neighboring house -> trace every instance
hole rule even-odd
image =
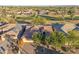
[[[74,30],[76,27],[76,25],[72,23],[68,23],[64,25],[60,28],[66,33],[68,33],[70,31]]]
[[[52,32],[52,26],[44,26],[44,30],[49,31],[47,32]]]
[[[38,25],[34,26],[33,27],[31,26],[30,28],[26,29],[24,36],[29,39],[32,39],[32,36],[34,32],[40,32],[40,28],[44,28],[42,30],[47,32],[50,33],[51,33],[53,29],[52,30],[52,26],[42,25]]]

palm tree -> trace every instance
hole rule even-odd
[[[32,39],[33,39],[36,46],[40,45],[41,39],[41,34],[37,32],[35,32],[34,34],[33,32]]]
[[[65,45],[66,41],[66,35],[65,37],[64,33],[60,32],[57,32],[55,31],[51,33],[50,38],[50,43],[55,49],[59,49],[63,46]]]
[[[33,39],[36,46],[36,47],[40,46],[45,47],[46,45],[48,49],[49,47],[48,43],[49,45],[49,43],[47,39],[46,38],[45,32],[35,32],[32,37],[32,39]],[[46,49],[44,48],[42,49],[45,54]]]

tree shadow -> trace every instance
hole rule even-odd
[[[15,27],[12,28],[1,32],[0,35],[4,34],[14,29]]]
[[[35,49],[35,53],[38,54],[64,54],[59,51],[57,51],[53,49],[49,49],[45,47],[41,46],[39,46]]]
[[[4,33],[8,32],[14,29],[15,27],[12,28],[3,32]]]

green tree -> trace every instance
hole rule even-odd
[[[36,44],[36,46],[40,45],[42,36],[41,35],[40,33],[36,32],[34,34],[33,32],[32,39],[33,39],[35,44]]]
[[[59,49],[63,46],[65,45],[66,41],[66,35],[65,37],[64,33],[60,32],[57,32],[55,31],[51,33],[50,37],[50,41],[51,45],[57,49]]]
[[[60,14],[63,20],[65,20],[65,15],[67,15],[67,10],[68,12],[67,7],[61,7],[59,11],[60,11]]]
[[[32,23],[37,25],[41,24],[45,24],[46,23],[46,19],[39,16],[35,16],[33,19]]]
[[[79,37],[78,33],[79,33],[78,31],[70,31],[68,37],[67,35],[68,39],[68,45],[72,48],[78,46],[79,46]]]
[[[70,7],[68,13],[70,16],[72,21],[75,13],[75,8],[74,7]]]

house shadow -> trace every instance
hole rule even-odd
[[[25,37],[28,39],[32,39],[32,36],[34,32],[38,32],[40,30],[33,29],[35,30],[30,30],[34,27],[33,26],[27,29],[26,30],[24,34],[24,38]]]
[[[35,53],[38,54],[64,54],[59,51],[57,51],[53,49],[49,49],[45,47],[41,46],[39,46],[35,49]]]

